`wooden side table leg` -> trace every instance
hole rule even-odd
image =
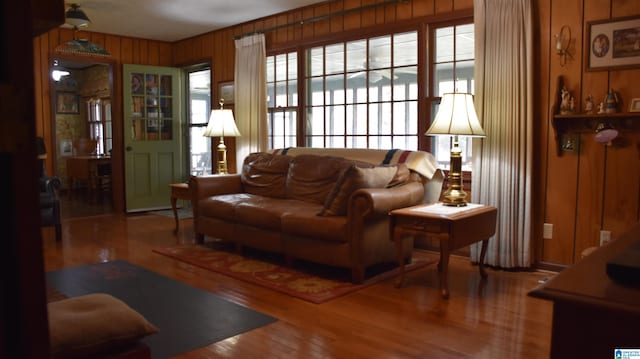
[[[394,286],[398,288],[402,286],[404,279],[405,265],[403,255],[403,234],[401,230],[396,227],[393,232],[393,236],[396,247],[397,259],[399,267],[399,273],[396,279]]]
[[[440,273],[440,287],[443,299],[449,299],[448,278],[448,266],[450,253],[447,241],[441,239],[440,244],[440,260],[438,266]]]
[[[175,222],[175,228],[174,233],[176,233],[177,235],[179,228],[179,222],[177,210],[177,197],[173,195],[172,195],[170,199],[171,199],[171,204],[174,216]]]
[[[479,262],[479,269],[481,277],[481,278],[485,279],[489,276],[486,272],[484,267],[485,257],[488,245],[488,240],[490,239],[486,239],[482,241],[482,243],[481,252]]]

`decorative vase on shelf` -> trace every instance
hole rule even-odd
[[[605,99],[605,113],[614,113],[618,112],[618,103],[619,101],[618,96],[616,92],[612,90],[610,90],[606,96]]]

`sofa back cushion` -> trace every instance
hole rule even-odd
[[[287,179],[287,197],[300,200],[314,203],[323,204],[339,177],[345,169],[353,165],[353,161],[346,160],[342,158],[337,157],[310,155],[298,155],[293,158],[291,162]]]
[[[246,193],[277,198],[286,198],[286,184],[289,167],[292,157],[284,155],[276,155],[268,153],[257,152],[248,155],[244,161],[241,176],[241,180]]]

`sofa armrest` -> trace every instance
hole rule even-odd
[[[195,176],[192,176],[189,180],[189,186],[192,196],[192,201],[194,204],[198,202],[198,200],[215,195],[226,194],[239,193],[243,192],[243,187],[239,174],[234,174],[232,175]]]
[[[391,188],[368,188],[356,190],[351,196],[349,203],[349,211],[348,216],[356,215],[367,216],[373,214],[387,215],[390,210],[406,207],[421,203],[424,196],[424,186],[419,182],[411,182],[403,185]]]

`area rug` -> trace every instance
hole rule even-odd
[[[93,293],[107,293],[122,300],[156,326],[161,331],[142,340],[150,347],[153,358],[169,358],[274,322],[276,319],[228,301],[217,296],[140,267],[125,261],[114,261],[58,270],[46,274],[47,285],[69,297],[73,297]]]
[[[242,255],[234,254],[230,248],[219,242],[211,242],[204,245],[183,244],[170,247],[153,249],[158,253],[201,268],[223,274],[244,281],[260,285],[303,300],[319,304],[339,297],[396,276],[400,272],[396,265],[383,265],[368,269],[369,275],[363,284],[354,284],[350,282],[350,270],[315,264],[297,260],[295,269],[282,266],[282,256],[249,249],[245,249]],[[405,265],[405,273],[437,262],[437,256],[413,259],[411,264]]]
[[[192,209],[191,207],[184,207],[182,208],[178,208],[177,210],[178,218],[181,219],[193,218],[193,214]],[[154,214],[166,217],[174,218],[174,214],[172,209],[167,209],[169,210],[163,210],[151,211],[148,213],[153,214]]]

